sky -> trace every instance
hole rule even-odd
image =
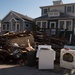
[[[54,0],[0,0],[0,19],[2,20],[11,10],[22,14],[25,15],[30,16],[28,17],[35,18],[41,16],[41,11],[39,7],[42,6],[46,6],[50,5],[48,6],[53,5],[53,1],[56,1]],[[64,4],[69,3],[75,3],[75,0],[62,0]]]

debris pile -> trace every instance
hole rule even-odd
[[[0,62],[9,62],[7,63],[12,62],[13,62],[13,63],[18,61],[19,60],[23,59],[24,61],[22,62],[26,62],[27,56],[28,55],[26,55],[28,51],[35,51],[35,47],[36,45],[35,44],[33,35],[29,32],[31,31],[25,31],[21,32],[17,33],[19,32],[14,32],[8,33],[10,32],[0,35],[1,40],[0,38]],[[17,59],[13,56],[16,55],[20,58]],[[4,52],[5,50],[5,54],[4,56]]]
[[[61,48],[63,48],[65,43],[66,45],[68,42],[65,38],[61,37],[61,38],[58,36],[53,36],[49,35],[44,32],[35,31],[31,33],[31,31],[30,31],[24,30],[26,31],[18,32],[8,32],[4,34],[0,35],[0,61],[2,61],[3,63],[4,59],[5,59],[9,61],[10,59],[10,62],[13,55],[11,55],[15,52],[21,51],[19,52],[21,52],[20,55],[22,52],[22,56],[24,53],[25,56],[23,57],[26,57],[26,58],[23,59],[27,59],[27,53],[28,54],[27,52],[34,51],[36,51],[38,49],[38,45],[46,45],[44,44],[49,45],[53,46],[52,47],[56,52],[56,62],[59,62],[60,56],[60,52]],[[4,56],[3,52],[4,50],[6,54]],[[13,60],[17,60],[15,59],[13,58]],[[13,46],[15,45],[18,47]],[[10,57],[10,58],[7,57],[11,56]],[[32,52],[30,53],[33,54]]]

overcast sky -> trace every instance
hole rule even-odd
[[[54,3],[52,2],[56,0],[0,0],[0,19],[3,19],[11,10],[22,14],[25,15],[26,15],[33,18],[39,17],[41,15],[41,11],[39,7],[42,6],[46,6],[51,5]],[[64,4],[67,3],[75,3],[75,0],[62,0]]]

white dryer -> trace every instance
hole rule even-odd
[[[66,68],[70,69],[75,68],[75,46],[65,46],[62,50],[61,48],[60,59],[60,67]]]

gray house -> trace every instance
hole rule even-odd
[[[40,29],[40,31],[45,31],[49,33],[51,35],[58,35],[59,33],[59,32],[63,34],[65,31],[66,29],[66,34],[68,39],[70,36],[70,34],[75,35],[75,3],[63,4],[62,0],[55,0],[57,1],[53,1],[53,5],[47,6],[43,6],[39,7],[41,8],[41,16],[36,18],[35,19],[36,24]]]
[[[25,30],[30,30],[32,26],[33,22],[33,19],[29,17],[16,12],[12,11],[10,11],[3,19],[1,22],[1,30],[2,32],[7,31],[11,32],[12,31],[17,32]]]
[[[0,21],[0,33],[1,31],[1,19]]]

